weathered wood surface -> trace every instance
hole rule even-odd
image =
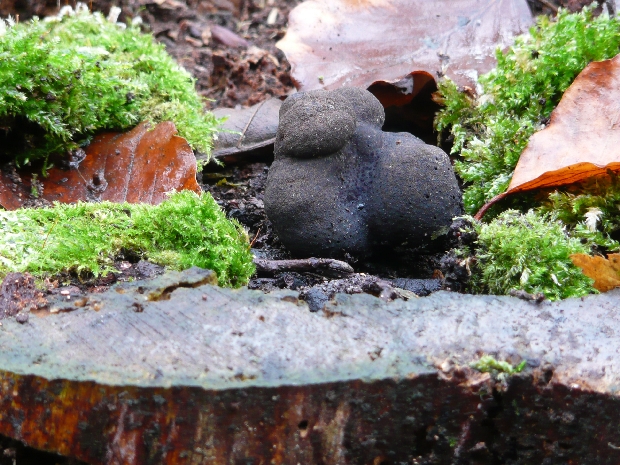
[[[265,295],[257,291],[221,289],[208,284],[210,276],[196,269],[183,274],[167,275],[152,281],[128,284],[103,294],[89,296],[85,305],[68,313],[71,302],[55,307],[60,313],[32,315],[25,325],[6,318],[0,330],[0,433],[31,445],[97,464],[252,464],[546,463],[620,464],[620,381],[619,292],[562,302],[537,304],[508,297],[476,297],[440,292],[430,297],[386,304],[370,295],[338,296],[325,312],[311,313],[292,291]],[[484,353],[515,363],[527,359],[526,371],[501,383],[466,366]]]

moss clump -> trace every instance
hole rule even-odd
[[[247,235],[238,223],[228,220],[209,194],[197,195],[187,190],[172,195],[160,205],[100,203],[56,204],[53,208],[0,211],[0,226],[3,233],[0,239],[0,277],[14,271],[29,272],[38,276],[52,275],[64,271],[97,275],[113,270],[113,260],[123,251],[129,251],[154,262],[175,269],[183,269],[195,266],[211,269],[216,272],[220,286],[239,286],[245,284],[254,271]]]
[[[524,359],[519,365],[515,366],[505,361],[500,361],[489,355],[484,355],[476,362],[470,363],[470,367],[484,373],[491,373],[498,374],[502,373],[509,374],[513,374],[520,373],[525,367],[527,363]]]
[[[569,234],[595,246],[598,251],[616,251],[620,249],[620,243],[618,239],[620,235],[620,177],[616,174],[611,173],[608,177],[592,179],[581,184],[579,192],[563,192],[557,191],[550,194],[547,201],[538,209],[544,213],[552,213],[567,226]]]
[[[481,78],[482,93],[479,98],[463,93],[450,81],[440,82],[438,99],[445,107],[437,115],[435,123],[439,131],[449,130],[454,139],[452,152],[461,154],[455,164],[456,171],[465,182],[464,202],[467,213],[474,213],[487,201],[506,190],[520,156],[532,134],[543,127],[565,91],[589,62],[612,58],[618,53],[620,46],[620,21],[605,14],[595,18],[591,7],[574,15],[562,9],[554,20],[541,16],[529,36],[520,37],[506,53],[497,52],[497,68]],[[522,289],[533,294],[542,293],[551,300],[593,293],[592,283],[569,259],[571,253],[589,253],[620,248],[617,238],[620,227],[620,183],[613,177],[606,180],[594,180],[581,186],[581,193],[553,192],[543,205],[526,213],[508,210],[486,224],[474,223],[479,238],[472,250],[459,250],[463,257],[473,255],[471,290],[477,293],[506,294],[513,289]]]
[[[554,21],[541,16],[529,36],[519,37],[507,53],[497,52],[497,68],[481,78],[482,94],[478,100],[460,92],[452,82],[444,81],[439,85],[440,100],[446,107],[438,113],[435,123],[439,131],[449,129],[454,138],[453,153],[460,152],[461,158],[455,165],[456,172],[467,183],[463,193],[466,212],[473,214],[487,201],[506,190],[517,162],[531,135],[542,127],[570,84],[589,62],[613,58],[620,50],[620,21],[605,14],[595,18],[590,7],[574,15],[561,9]]]
[[[51,153],[63,153],[88,143],[95,132],[102,130],[125,130],[144,120],[155,121],[171,120],[175,123],[180,135],[187,139],[192,148],[209,154],[212,136],[218,124],[212,114],[205,112],[190,75],[175,63],[160,44],[155,43],[152,37],[141,33],[137,27],[127,26],[106,20],[100,13],[91,14],[83,5],[75,12],[45,21],[34,20],[21,24],[0,20],[0,127],[7,136],[3,144],[6,154],[21,164],[38,159],[47,160]]]
[[[550,215],[531,211],[525,214],[509,209],[487,224],[473,222],[478,236],[474,250],[476,262],[471,281],[471,290],[476,293],[507,294],[514,289],[522,289],[532,294],[542,293],[551,300],[580,296],[596,292],[592,286],[593,281],[582,273],[580,269],[573,265],[569,257],[574,253],[590,253],[590,244],[583,244],[579,238],[568,236],[562,222]],[[465,255],[470,251],[460,251]]]

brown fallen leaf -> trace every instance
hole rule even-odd
[[[399,78],[413,71],[424,71],[434,78],[446,75],[459,84],[473,86],[478,76],[492,69],[495,64],[495,50],[512,44],[514,36],[527,32],[533,21],[527,0],[366,0],[307,0],[296,7],[289,15],[289,26],[285,37],[276,45],[284,52],[292,67],[292,77],[299,89],[307,90],[324,87],[331,90],[345,85],[366,88],[376,81]]]
[[[176,136],[177,130],[172,122],[161,122],[150,131],[148,123],[142,123],[127,133],[107,133],[97,136],[86,149],[86,156],[77,168],[66,170],[55,168],[49,169],[47,178],[33,177],[37,172],[22,170],[15,172],[0,171],[0,205],[6,209],[13,210],[19,208],[32,199],[32,188],[42,183],[42,192],[38,198],[50,202],[72,203],[82,200],[157,204],[164,200],[167,192],[174,190],[189,190],[201,192],[196,180],[196,161],[192,150],[183,138]]]
[[[434,117],[440,107],[433,99],[433,95],[437,90],[437,84],[433,76],[424,71],[414,71],[397,80],[387,81],[381,80],[373,82],[367,89],[381,102],[385,109],[385,117],[384,130],[392,132],[410,132],[423,139],[428,143],[435,143],[436,137],[433,128]]]
[[[620,254],[608,254],[607,259],[600,256],[592,256],[585,254],[572,254],[570,257],[574,265],[582,269],[583,273],[595,281],[593,287],[601,292],[606,292],[620,286]]]
[[[263,149],[267,149],[274,144],[279,120],[279,109],[283,102],[276,97],[257,104],[249,108],[236,109],[230,108],[220,108],[213,111],[214,115],[218,118],[228,117],[214,142],[212,157],[227,162],[237,161],[242,158],[250,156]]]
[[[616,171],[620,170],[620,80],[620,55],[610,60],[590,63],[577,77],[565,93],[551,116],[549,125],[532,136],[515,169],[508,191],[513,192],[549,187],[572,183],[605,173],[609,170]]]
[[[476,215],[479,220],[491,205],[511,194],[535,189],[555,187],[574,183],[598,176],[606,175],[610,171],[620,171],[620,68],[620,54],[613,59],[591,63],[580,73],[567,90],[551,115],[549,124],[546,128],[532,135],[518,162],[507,191],[490,200]]]
[[[379,80],[372,83],[367,89],[381,102],[384,107],[399,106],[407,105],[425,88],[431,86],[436,90],[436,84],[432,75],[424,71],[414,71],[399,79],[389,81]]]

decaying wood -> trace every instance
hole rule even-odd
[[[335,277],[342,277],[350,275],[354,273],[354,269],[347,263],[339,260],[322,258],[309,258],[307,259],[275,260],[257,259],[254,260],[257,270],[257,276],[272,276],[277,273],[286,272],[310,272],[326,276]]]
[[[620,371],[618,291],[567,301],[537,304],[510,297],[464,295],[440,292],[426,298],[387,303],[368,295],[336,295],[323,312],[311,313],[292,290],[265,294],[256,291],[222,289],[208,284],[210,273],[195,269],[150,280],[124,284],[102,294],[89,294],[83,307],[66,302],[63,313],[34,313],[25,325],[5,318],[0,330],[0,434],[39,448],[64,454],[94,465],[240,464],[493,463],[531,464],[571,460],[581,464],[620,464],[617,426],[620,421],[620,400],[616,393]],[[484,353],[515,365],[526,359],[528,367],[521,374],[502,380],[468,367]]]

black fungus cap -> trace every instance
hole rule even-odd
[[[394,254],[395,258],[407,257],[440,247],[454,216],[462,214],[461,194],[448,155],[439,148],[426,144],[409,133],[383,133],[384,111],[380,103],[371,93],[359,88],[343,88],[332,91],[318,90],[294,94],[285,101],[280,110],[280,121],[275,144],[275,160],[269,173],[265,195],[265,208],[282,242],[294,255],[341,258],[347,255],[363,259]]]

